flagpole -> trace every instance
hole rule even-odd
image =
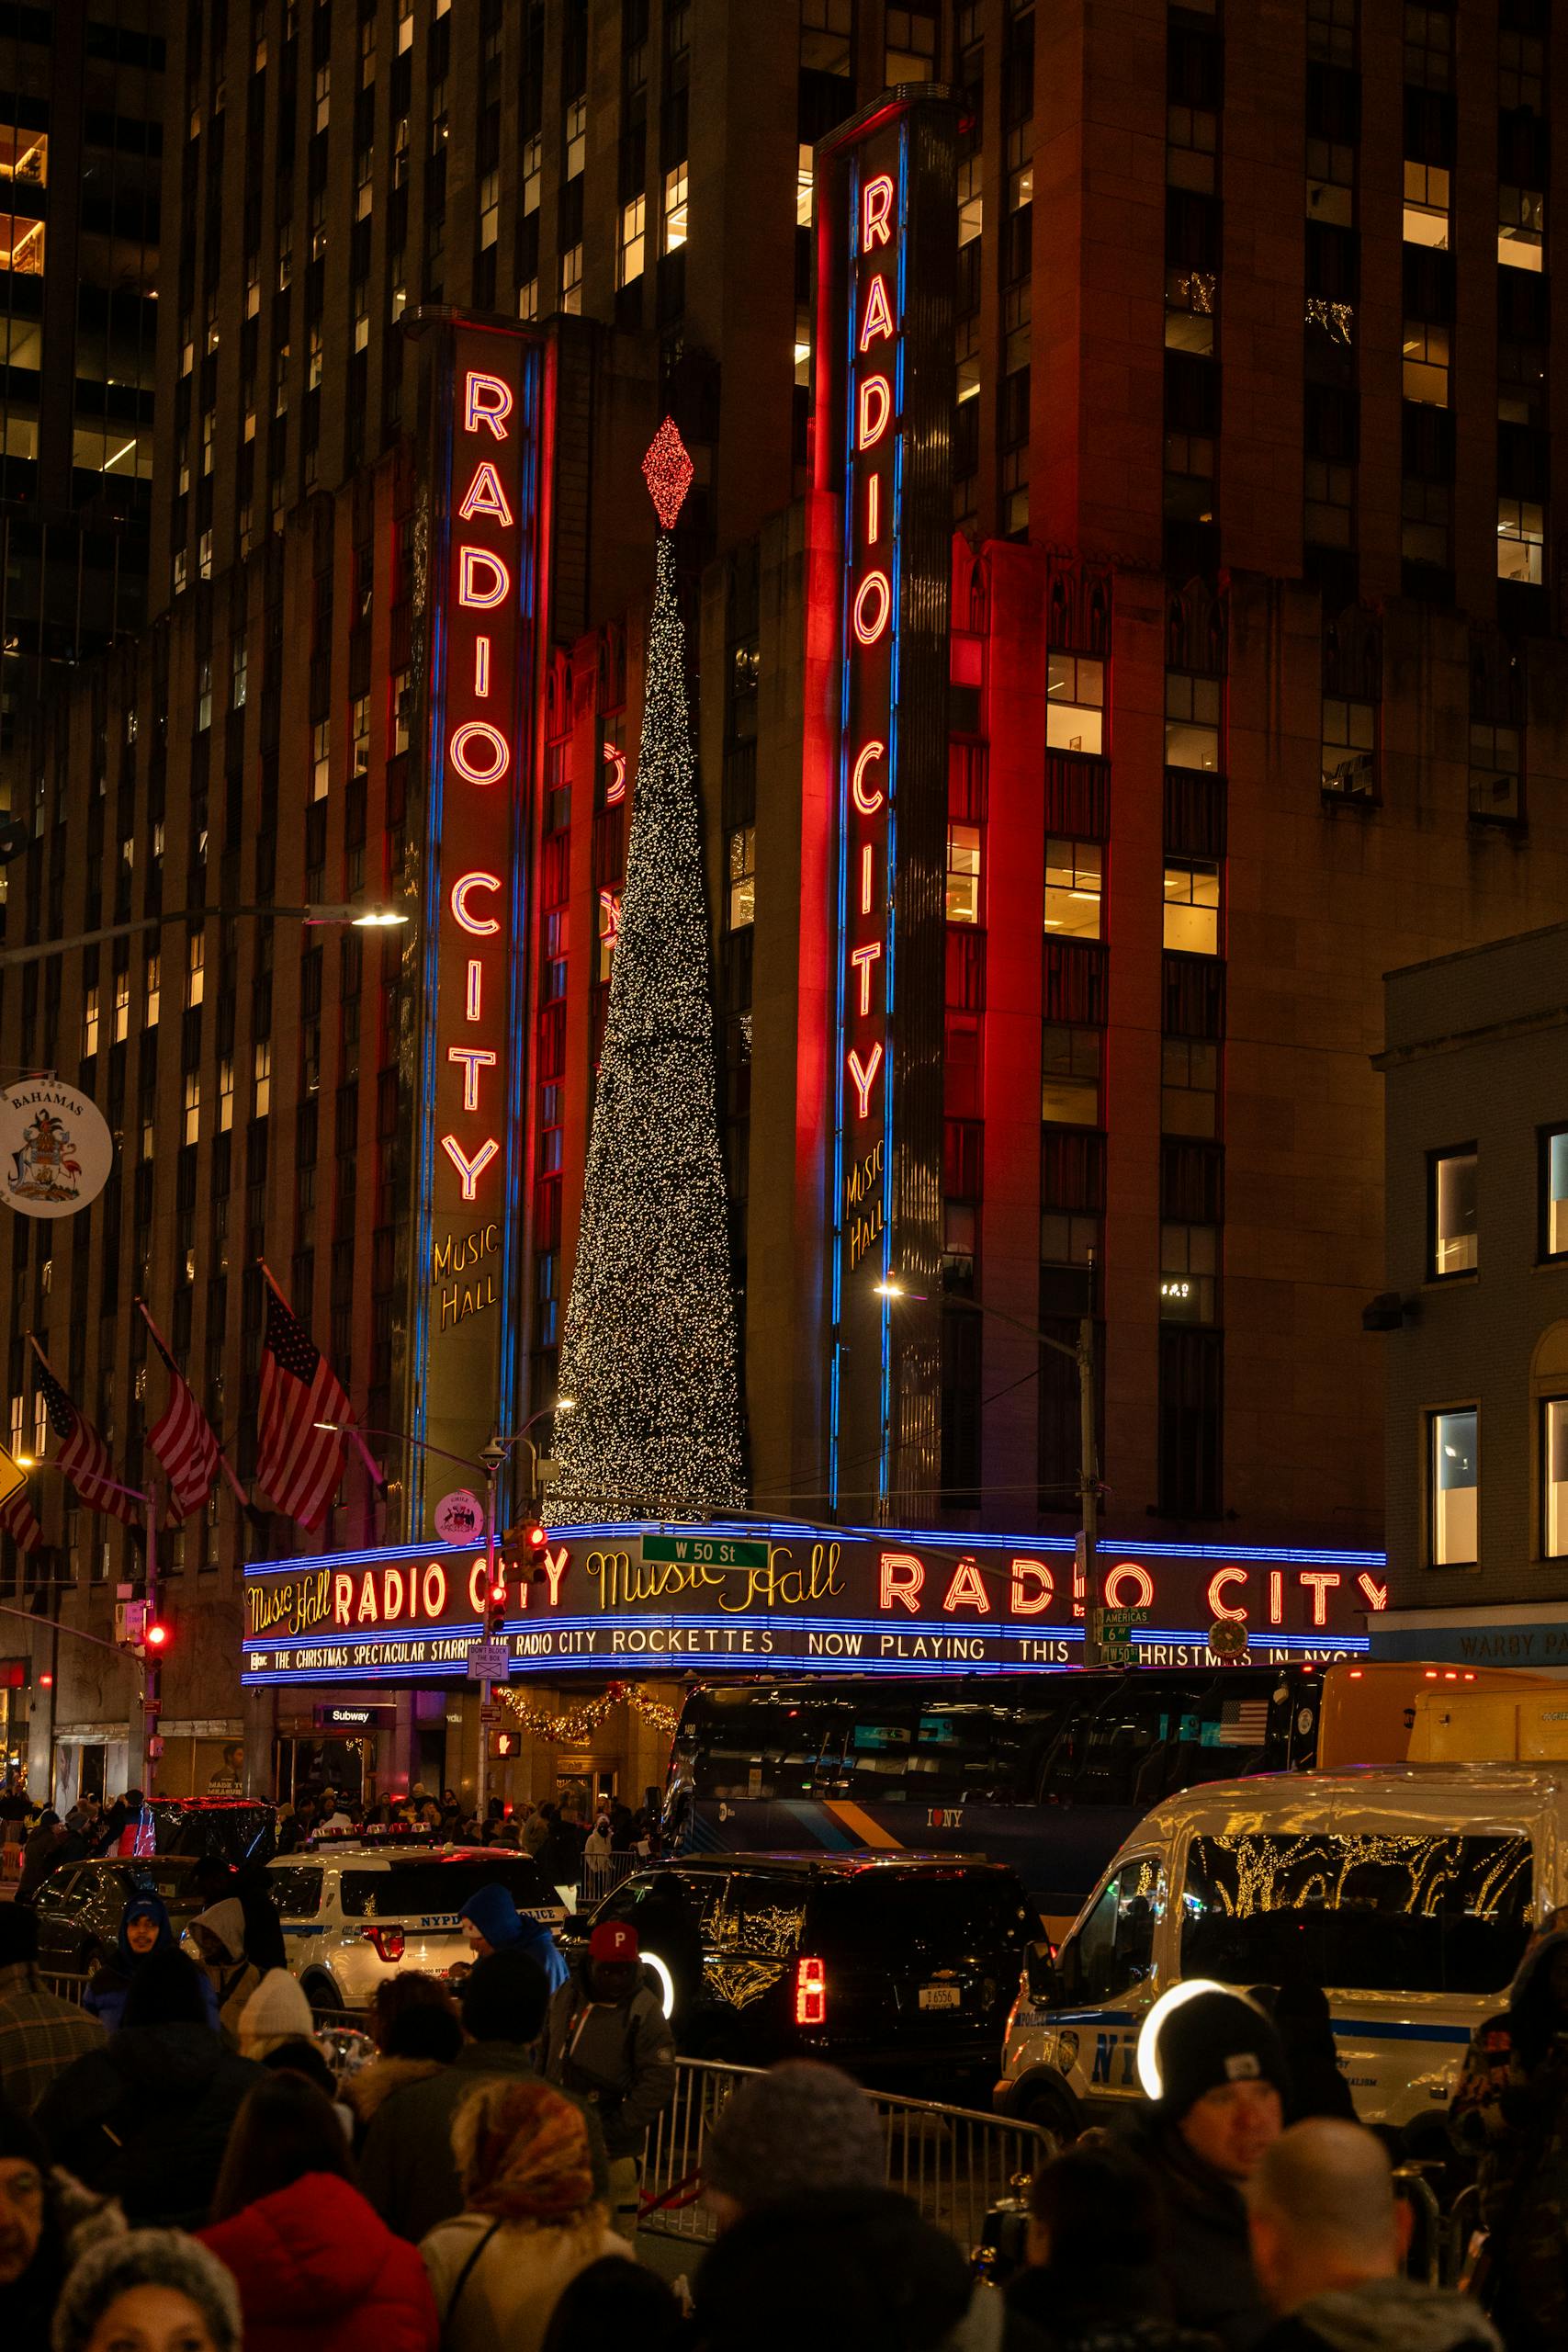
[[[243,1510],[249,1512],[250,1501],[243,1484],[230,1462],[221,1441],[209,1419],[207,1425],[216,1442],[218,1459],[236,1499]],[[168,1370],[177,1374],[178,1368],[168,1342],[152,1316],[144,1300],[139,1295],[134,1301]]]
[[[142,1790],[148,1802],[153,1797],[159,1758],[154,1750],[153,1741],[161,1737],[161,1660],[156,1645],[149,1645],[145,1657],[142,1699],[143,1730]],[[158,1512],[156,1475],[148,1471],[145,1496],[146,1557],[145,1562],[145,1626],[156,1623],[157,1597],[156,1532]]]
[[[366,1442],[354,1420],[350,1403],[350,1418],[346,1426],[339,1433],[351,1439],[357,1449],[370,1476],[374,1487],[378,1490],[386,1485],[385,1475],[373,1457]],[[255,1262],[280,1305],[292,1316],[293,1312],[290,1303],[265,1260],[259,1256]]]

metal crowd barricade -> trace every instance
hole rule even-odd
[[[889,2094],[868,2093],[884,2125],[886,2185],[911,2198],[926,2220],[940,2228],[967,2253],[979,2242],[987,2211],[1052,2153],[1051,2141],[1039,2127],[981,2111]],[[685,2058],[678,2060],[676,2098],[649,2131],[645,2149],[641,2227],[703,2246],[716,2235],[712,2214],[702,2200],[703,2154],[707,2132],[739,2082],[757,2070]]]
[[[580,1913],[592,1908],[626,1878],[647,1865],[646,1859],[633,1852],[616,1851],[604,1857],[582,1859],[577,1888],[576,1909]]]

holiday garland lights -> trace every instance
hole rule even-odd
[[[521,1728],[549,1745],[574,1747],[596,1734],[615,1707],[622,1703],[662,1734],[672,1735],[679,1721],[678,1711],[649,1698],[633,1687],[612,1682],[601,1696],[553,1715],[530,1706],[507,1686],[496,1686],[495,1695],[504,1700]]]
[[[660,523],[638,763],[603,1049],[589,1145],[581,1228],[559,1363],[558,1390],[576,1403],[554,1430],[558,1474],[545,1513],[553,1525],[647,1516],[702,1518],[744,1502],[737,1338],[728,1244],[727,1189],[717,1127],[709,936],[704,893],[702,844],[685,687],[684,635],[677,597],[671,526],[692,470],[676,428],[666,419],[645,465]]]

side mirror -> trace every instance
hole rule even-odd
[[[1048,2007],[1059,2005],[1064,1997],[1061,1977],[1049,1944],[1043,1942],[1030,1945],[1026,1950],[1024,1963],[1024,1980],[1030,2001],[1033,2006]]]

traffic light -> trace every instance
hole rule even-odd
[[[527,1585],[543,1579],[545,1556],[548,1544],[548,1532],[536,1511],[530,1511],[521,1529],[520,1562],[522,1579]]]
[[[484,1613],[486,1637],[500,1631],[503,1626],[508,1595],[505,1561],[498,1556],[487,1589]]]
[[[164,1621],[150,1617],[145,1623],[143,1636],[145,1650],[155,1656],[160,1655],[167,1645],[170,1638],[170,1628]]]
[[[522,1752],[522,1734],[516,1730],[501,1730],[491,1734],[491,1755],[492,1760],[503,1761],[516,1758]]]

